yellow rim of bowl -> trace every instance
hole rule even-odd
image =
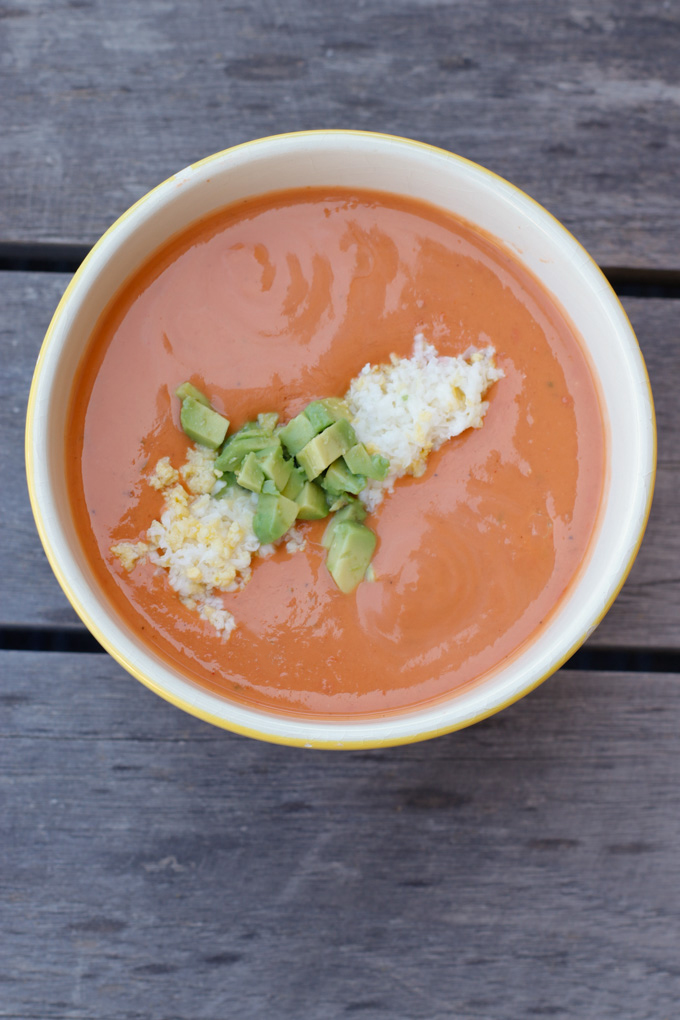
[[[611,285],[593,258],[575,237],[550,211],[505,178],[467,158],[432,145],[396,135],[349,129],[319,129],[278,134],[248,141],[213,154],[194,163],[188,169],[203,167],[231,153],[268,142],[300,137],[315,137],[331,135],[357,136],[398,142],[434,153],[467,165],[500,182],[534,205],[579,246],[606,285],[625,318],[638,349],[641,370],[646,383],[651,413],[652,441],[652,466],[645,510],[637,539],[616,588],[599,615],[561,658],[536,680],[496,705],[457,723],[398,738],[368,738],[356,740],[286,737],[239,725],[203,710],[166,690],[147,677],[111,644],[99,626],[82,606],[63,573],[48,541],[34,486],[31,442],[37,390],[46,352],[57,323],[83,269],[111,234],[154,194],[174,179],[176,174],[155,186],[118,217],[92,247],[69,283],[54,313],[39,352],[28,399],[25,438],[25,453],[29,498],[40,539],[53,572],[70,603],[87,628],[113,659],[145,686],[176,707],[217,727],[269,743],[317,749],[350,750],[395,746],[431,739],[465,728],[498,713],[518,701],[548,679],[574,654],[600,623],[616,599],[628,575],[639,550],[650,515],[656,473],[657,451],[657,431],[652,390],[643,356],[629,318]]]

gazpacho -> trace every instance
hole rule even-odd
[[[604,474],[604,435],[596,388],[579,339],[563,312],[514,256],[471,225],[425,203],[387,194],[337,189],[302,189],[268,195],[226,208],[176,237],[137,271],[103,316],[82,362],[71,401],[68,469],[75,516],[89,560],[105,592],[127,623],[192,680],[237,701],[280,712],[339,716],[404,710],[476,682],[536,634],[578,573],[596,524]]]

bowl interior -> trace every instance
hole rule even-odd
[[[98,639],[128,670],[164,697],[209,721],[264,739],[315,746],[374,746],[416,739],[468,725],[516,699],[551,673],[590,633],[614,599],[632,563],[646,523],[653,485],[655,450],[653,406],[644,364],[629,322],[603,275],[581,246],[552,216],[512,185],[462,158],[410,141],[356,132],[314,132],[263,139],[213,156],[173,176],[132,207],[100,240],[72,281],[52,321],[37,367],[28,410],[27,445],[29,488],[39,531],[55,573],[82,618]],[[509,248],[562,306],[583,339],[601,397],[607,442],[607,476],[597,535],[576,584],[539,636],[480,684],[434,706],[385,718],[346,722],[298,720],[240,707],[187,681],[121,625],[96,585],[72,522],[63,464],[67,405],[73,378],[85,347],[105,307],[131,274],[166,240],[200,218],[240,199],[282,189],[326,185],[378,190],[425,200],[468,220]]]

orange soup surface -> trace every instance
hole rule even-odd
[[[596,391],[583,350],[568,320],[533,277],[506,250],[463,222],[425,203],[378,193],[306,189],[249,200],[197,224],[161,250],[129,282],[102,319],[85,356],[71,403],[69,468],[73,509],[89,560],[103,589],[129,626],[196,683],[250,706],[305,715],[350,715],[397,711],[439,698],[477,681],[536,634],[569,586],[584,558],[596,523],[604,473],[603,427]],[[253,577],[243,590],[222,596],[238,625],[227,641],[178,599],[163,570],[143,561],[128,574],[109,550],[116,542],[140,540],[162,510],[163,496],[148,485],[147,476],[163,455],[179,468],[190,444],[180,428],[176,386],[189,377],[231,422],[231,431],[263,411],[277,411],[282,422],[299,413],[311,399],[342,395],[364,365],[388,362],[390,353],[409,357],[418,331],[445,356],[492,345],[505,377],[493,385],[483,428],[465,432],[430,455],[423,477],[402,479],[367,522],[378,535],[373,581],[365,581],[349,596],[337,590],[325,566],[324,521],[298,524],[308,538],[305,551],[253,560]]]

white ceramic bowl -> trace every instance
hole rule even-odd
[[[28,407],[26,449],[29,490],[40,537],[57,578],[80,617],[103,646],[133,675],[172,703],[215,724],[262,739],[304,746],[346,748],[388,745],[421,739],[469,725],[512,703],[554,672],[592,632],[615,598],[634,560],[650,509],[655,469],[655,429],[652,399],[643,359],[626,315],[602,273],[578,242],[543,208],[505,180],[460,157],[410,140],[352,131],[318,131],[265,138],[221,152],[179,172],[136,203],[100,239],[73,278],[52,320],[37,364]],[[345,722],[297,720],[243,707],[197,686],[154,655],[153,649],[123,627],[98,587],[82,551],[70,513],[64,468],[64,440],[67,405],[74,373],[102,310],[121,285],[167,238],[213,211],[249,196],[308,185],[346,186],[384,191],[422,199],[473,222],[508,246],[564,308],[585,341],[601,394],[607,438],[607,473],[599,526],[581,575],[545,630],[509,663],[498,667],[485,681],[432,706],[385,718]]]

